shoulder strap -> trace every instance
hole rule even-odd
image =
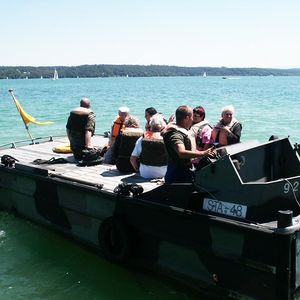
[[[208,123],[210,122],[204,121],[203,124],[200,125],[197,132],[197,136],[199,136],[200,138],[203,128],[207,125],[211,128],[213,127]]]

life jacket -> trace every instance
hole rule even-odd
[[[86,130],[91,131],[93,136],[95,129],[95,115],[90,109],[80,108],[72,110],[68,119],[66,127],[68,130],[68,136],[70,140],[70,147],[75,157],[79,159],[81,158],[81,152],[85,147],[85,134]]]
[[[95,116],[94,112],[90,109],[89,109],[82,107],[78,107],[76,108],[70,112],[70,115],[67,122],[66,127],[68,130],[80,132],[84,132],[87,130],[91,131],[94,136],[95,128]]]
[[[145,136],[142,140],[142,149],[140,157],[140,162],[145,165],[152,166],[163,166],[167,165],[167,154],[165,146],[163,139],[151,138],[145,138]]]
[[[198,131],[196,137],[196,144],[199,148],[203,148],[204,147],[204,143],[202,141],[202,132],[203,128],[207,125],[211,128],[213,127],[205,120],[200,123],[203,123],[199,126]]]
[[[112,128],[111,137],[115,139],[121,132],[123,126],[123,122],[121,120],[120,116],[118,116],[113,123]]]
[[[184,145],[186,150],[190,150],[192,149],[192,145],[191,140],[186,129],[183,129],[176,126],[177,127],[171,127],[164,133],[163,137],[168,155],[168,164],[172,164],[180,167],[189,168],[191,165],[191,161],[190,159],[186,159],[180,158],[179,157],[177,153],[173,148],[173,144],[170,139],[172,138],[170,138],[175,132],[179,132],[183,139]]]
[[[227,133],[223,131],[221,131],[221,129],[219,126],[215,126],[213,129],[212,133],[211,138],[213,142],[216,142],[220,144],[220,146],[224,146],[228,145],[228,142]],[[232,130],[232,128],[239,122],[234,122],[229,129],[231,132]]]
[[[114,145],[115,150],[114,151],[114,155],[116,159],[116,166],[119,171],[124,172],[133,172],[135,171],[132,166],[130,162],[130,157],[133,150],[135,146],[137,139],[141,137],[143,133],[142,132],[128,131],[124,131],[123,133],[118,136]]]
[[[85,131],[85,127],[87,123],[88,118],[88,114],[77,114],[77,113],[72,111],[70,114],[66,127],[66,128],[70,130],[84,133]]]

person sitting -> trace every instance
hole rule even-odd
[[[92,141],[92,136],[94,135],[96,123],[96,117],[94,113],[91,109],[91,103],[89,98],[85,97],[80,100],[80,106],[72,110],[69,117],[66,125],[67,135],[69,139],[71,149],[73,153],[75,159],[80,160],[82,157],[82,150],[84,149],[93,148]]]
[[[130,162],[130,157],[135,145],[136,140],[143,135],[143,131],[140,127],[139,122],[134,116],[130,116],[126,118],[124,123],[124,127],[121,133],[117,137],[114,144],[113,149],[113,158],[115,161],[117,169],[121,172],[126,173],[131,173],[135,171]]]
[[[207,149],[210,147],[211,139],[212,127],[209,123],[205,118],[206,116],[205,110],[202,106],[198,106],[193,109],[193,124],[189,131],[190,131],[190,133],[192,144],[192,148],[193,150],[197,149],[198,151],[202,151]],[[195,166],[199,166],[201,161],[201,158],[195,158],[197,159],[193,159],[193,163]]]
[[[145,130],[148,131],[150,130],[150,123],[149,125],[151,117],[157,113],[156,109],[153,107],[149,107],[145,109],[145,120],[146,118]]]
[[[189,107],[184,105],[178,107],[176,111],[176,125],[170,126],[164,134],[163,137],[168,155],[168,160],[167,171],[165,177],[165,183],[169,183],[192,182],[192,173],[190,169],[192,165],[191,159],[194,158],[208,156],[213,156],[215,151],[211,148],[201,151],[196,150],[192,150],[192,146],[189,134],[189,128],[191,127],[193,120],[193,110]]]
[[[112,124],[111,131],[107,147],[107,151],[104,155],[104,163],[109,164],[115,164],[115,161],[113,157],[113,148],[115,141],[117,137],[122,131],[126,118],[130,116],[129,113],[129,108],[125,106],[121,107],[119,107],[118,111],[118,115]]]
[[[143,136],[138,139],[136,143],[133,151],[130,158],[130,161],[135,171],[140,173],[141,177],[151,179],[156,178],[160,178],[164,177],[167,170],[167,155],[163,139],[161,135],[161,131],[165,128],[166,124],[164,120],[162,115],[157,113],[150,118],[149,125],[149,131],[146,131]]]
[[[232,105],[228,105],[223,108],[221,114],[221,118],[218,123],[214,126],[212,133],[211,140],[211,142],[216,143],[220,146],[224,146],[233,144],[238,143],[240,142],[242,127],[242,125],[234,116],[235,111],[233,106]]]

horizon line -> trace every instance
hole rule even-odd
[[[285,70],[300,69],[300,67],[248,67],[238,67],[216,66],[181,66],[177,65],[149,64],[114,64],[107,63],[103,64],[91,64],[69,65],[0,65],[0,68],[5,67],[10,67],[14,68],[19,67],[30,67],[34,68],[45,67],[49,67],[53,68],[58,67],[64,67],[68,68],[86,66],[138,66],[149,67],[153,66],[164,67],[188,68],[199,68],[222,69],[268,69]]]

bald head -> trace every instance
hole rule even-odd
[[[83,107],[89,109],[91,105],[90,103],[90,99],[86,97],[85,97],[81,99],[80,103],[80,107]]]

